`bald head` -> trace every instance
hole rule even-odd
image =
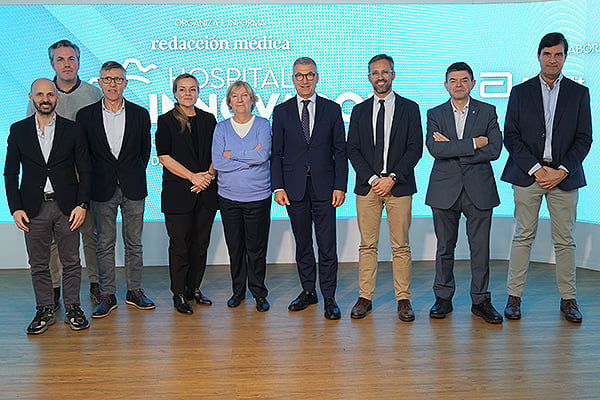
[[[31,86],[29,97],[33,103],[37,112],[42,115],[53,115],[59,95],[56,87],[53,81],[45,78],[41,78],[34,81]]]

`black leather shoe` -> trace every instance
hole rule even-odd
[[[325,298],[324,301],[324,309],[325,313],[324,314],[325,318],[329,319],[330,320],[337,320],[341,318],[341,313],[339,308],[334,298],[330,297],[331,298]]]
[[[288,311],[300,311],[306,309],[310,305],[318,303],[318,298],[316,293],[304,290],[296,299],[292,301],[288,307]]]
[[[203,295],[201,291],[197,288],[192,291],[190,291],[186,294],[187,300],[194,300],[197,304],[204,305],[208,305],[208,306],[212,305],[212,301],[208,298]]]
[[[351,311],[351,319],[360,319],[365,317],[371,312],[372,308],[372,301],[362,297],[359,297],[357,301],[353,307]]]
[[[184,295],[174,295],[173,297],[174,305],[175,309],[179,312],[183,314],[193,314],[193,309]]]
[[[60,309],[60,305],[61,289],[60,287],[55,287],[57,288],[53,288],[54,294],[54,303],[53,312],[55,313]]]
[[[446,317],[447,314],[453,311],[452,303],[451,300],[446,300],[436,296],[436,301],[430,310],[430,318],[442,319]]]
[[[270,309],[270,305],[266,298],[264,297],[256,297],[256,307],[257,311],[261,312],[265,312],[269,310]]]
[[[577,303],[575,299],[570,299],[566,300],[561,298],[560,308],[561,312],[565,314],[565,319],[570,322],[578,323],[582,323],[582,315],[578,308]]]
[[[521,303],[521,299],[522,298],[510,295],[508,297],[507,304],[505,308],[504,313],[507,319],[516,320],[521,319],[521,308],[520,310]]]
[[[227,306],[230,308],[234,308],[238,307],[245,298],[246,297],[242,294],[233,294],[229,300],[228,299]]]
[[[501,324],[503,321],[503,317],[493,306],[490,299],[487,298],[478,304],[473,304],[471,310],[473,314],[478,316],[482,318],[487,322],[491,324]]]
[[[100,302],[93,312],[92,318],[103,318],[109,315],[111,311],[117,308],[117,303],[115,294],[102,294]]]

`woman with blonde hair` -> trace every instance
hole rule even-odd
[[[169,238],[169,268],[174,305],[177,311],[184,314],[193,314],[193,309],[187,300],[192,300],[202,305],[211,305],[212,301],[203,295],[199,288],[204,275],[211,230],[218,205],[217,200],[216,173],[212,165],[211,152],[214,129],[217,121],[214,116],[195,107],[198,96],[199,87],[197,79],[192,74],[181,74],[173,81],[173,92],[177,102],[172,110],[160,116],[155,138],[157,155],[163,167],[163,186],[161,200],[161,209],[165,216],[165,222]]]
[[[269,161],[271,146],[271,129],[269,120],[251,114],[257,99],[254,91],[248,83],[236,80],[228,89],[226,98],[227,104],[233,113],[233,117],[219,123],[215,129],[212,151],[213,164],[218,173],[218,186],[219,204],[227,247],[229,251],[233,293],[227,304],[230,308],[238,307],[245,298],[247,286],[256,301],[256,309],[260,312],[268,311],[270,306],[266,298],[268,291],[265,285],[266,265],[266,253],[270,222],[271,191]]]

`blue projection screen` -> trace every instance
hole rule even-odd
[[[0,50],[0,74],[2,85],[0,127],[0,159],[4,165],[7,134],[12,123],[25,117],[29,87],[34,78],[54,76],[47,55],[47,46],[61,39],[69,39],[81,47],[80,78],[93,83],[102,63],[111,59],[126,65],[129,82],[125,97],[149,109],[155,131],[157,116],[173,108],[171,85],[174,76],[187,71],[198,77],[201,85],[199,106],[214,113],[218,121],[231,116],[223,99],[228,85],[239,78],[248,81],[261,97],[254,113],[270,119],[274,106],[295,94],[291,80],[292,64],[298,56],[310,56],[316,60],[321,77],[316,91],[342,105],[346,123],[354,105],[371,95],[372,89],[367,79],[367,64],[372,55],[384,52],[396,60],[394,91],[420,104],[424,130],[426,110],[447,100],[448,96],[443,86],[445,69],[454,61],[465,61],[473,67],[477,83],[472,96],[496,105],[501,128],[511,87],[539,73],[536,52],[539,39],[546,33],[559,30],[566,35],[571,47],[563,72],[567,76],[590,87],[593,113],[599,103],[600,85],[600,27],[596,16],[600,0],[568,0],[552,2],[490,4],[362,5],[32,5],[0,6],[0,27],[4,43]],[[580,191],[579,221],[600,223],[600,212],[594,200],[600,184],[598,147],[595,142],[585,164],[589,186]],[[145,217],[147,221],[160,221],[161,168],[154,150],[148,170],[149,193]],[[433,160],[426,150],[416,169],[418,191],[413,200],[413,216],[430,216],[430,210],[423,201]],[[511,216],[514,209],[510,184],[498,183],[502,203],[494,212],[494,216]],[[338,218],[356,218],[355,199],[351,194],[338,213]],[[5,201],[0,201],[0,223],[13,223]],[[504,149],[501,158],[493,163],[498,181],[508,153]],[[273,206],[273,218],[287,218],[283,207]],[[354,189],[354,173],[350,167],[348,193]],[[594,114],[594,130],[598,132],[598,114]]]

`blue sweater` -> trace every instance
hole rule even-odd
[[[218,194],[227,199],[242,202],[260,201],[270,197],[271,191],[269,162],[271,147],[271,129],[269,120],[255,116],[253,124],[246,136],[242,138],[237,134],[233,127],[230,119],[219,122],[215,128],[212,147],[212,157],[213,167],[218,171]],[[230,159],[223,157],[224,151],[230,151]],[[261,148],[257,150],[254,149],[260,142]]]

